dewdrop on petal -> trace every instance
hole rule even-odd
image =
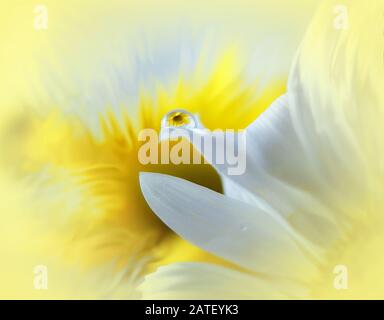
[[[169,112],[163,117],[161,124],[161,128],[177,128],[181,127],[185,128],[194,129],[198,127],[198,120],[196,116],[195,116],[191,113],[185,110],[181,109],[177,109]]]
[[[192,132],[199,132],[199,130],[204,128],[201,124],[199,119],[197,115],[195,115],[188,111],[181,109],[176,109],[167,113],[162,119],[161,124],[160,141],[168,140],[168,139],[180,137],[184,137],[189,139]]]

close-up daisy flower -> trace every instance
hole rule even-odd
[[[43,4],[25,0],[4,4],[0,14],[0,67],[2,92],[0,96],[0,194],[1,198],[0,251],[0,299],[382,299],[384,290],[383,266],[384,222],[382,217],[384,142],[381,131],[384,97],[382,90],[384,41],[383,4],[377,0],[365,4],[360,1],[272,0],[179,3],[174,1],[47,1]],[[233,172],[233,161],[217,161],[212,154],[228,156],[231,148],[213,138],[210,151],[190,137],[210,138],[231,131],[230,142],[237,141],[233,156],[244,156],[241,171]],[[143,161],[146,129],[157,137],[151,146],[156,161]],[[168,161],[172,148],[181,145],[195,161]]]

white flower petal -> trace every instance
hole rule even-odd
[[[303,147],[302,140],[295,129],[291,112],[288,105],[286,95],[278,99],[246,129],[245,172],[239,175],[230,175],[234,167],[228,159],[224,158],[225,162],[215,162],[216,150],[226,150],[227,144],[233,142],[239,146],[241,139],[236,132],[209,131],[199,129],[187,129],[173,131],[173,135],[180,136],[192,134],[201,137],[196,140],[190,139],[194,145],[215,168],[222,178],[225,195],[257,206],[270,213],[283,216],[297,228],[299,232],[319,248],[325,248],[342,235],[338,231],[337,223],[333,214],[334,204],[329,192],[331,187],[322,172],[325,166],[319,166],[318,162],[314,161],[311,153]],[[212,148],[207,148],[198,140],[205,139],[212,142]],[[238,156],[239,164],[242,158]]]
[[[331,209],[332,202],[328,190],[330,189],[329,182],[325,180],[319,164],[313,160],[311,154],[304,148],[300,137],[295,129],[287,96],[283,96],[278,99],[246,129],[246,169],[243,175],[228,175],[228,166],[212,164],[222,177],[225,194],[229,196],[263,208],[269,212],[282,215],[289,221],[304,235],[316,245],[322,247],[327,246],[340,235],[337,230],[335,218]]]
[[[221,178],[223,189],[224,194],[229,197],[235,199],[242,201],[251,205],[254,205],[259,207],[263,204],[262,203],[259,198],[257,198],[255,194],[250,193],[247,189],[239,185],[235,182],[226,176],[222,175]]]
[[[166,175],[149,173],[141,173],[140,182],[143,194],[150,207],[168,226],[181,236],[207,251],[229,260],[245,268],[258,272],[295,278],[303,277],[302,271],[308,269],[311,277],[315,270],[314,265],[294,240],[295,235],[289,227],[279,216],[275,217],[256,207],[225,196],[182,179]],[[304,275],[308,278],[308,272]]]
[[[273,279],[265,277],[254,276],[241,272],[216,265],[201,263],[178,263],[159,268],[156,272],[145,277],[144,282],[140,285],[139,290],[142,294],[142,299],[282,299],[305,297],[308,289],[296,282],[283,279]]]

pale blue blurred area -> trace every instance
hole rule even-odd
[[[244,76],[247,81],[260,80],[262,84],[275,77],[286,77],[293,57],[315,8],[316,1],[308,1],[305,7],[287,5],[273,9],[255,5],[234,10],[203,11],[190,13],[186,10],[179,12],[168,12],[157,19],[146,18],[136,21],[133,13],[121,11],[119,6],[114,9],[113,2],[107,12],[90,11],[82,14],[74,11],[55,25],[53,21],[49,22],[51,26],[49,46],[35,55],[39,65],[39,78],[42,82],[36,85],[34,101],[44,113],[46,108],[56,106],[68,113],[78,115],[96,134],[99,129],[99,115],[111,110],[118,115],[121,109],[125,109],[134,120],[137,116],[137,109],[140,90],[145,89],[155,100],[157,85],[168,88],[177,82],[181,73],[187,76],[193,73],[201,54],[205,54],[205,66],[208,72],[214,65],[218,56],[227,46],[236,46],[244,55]]]

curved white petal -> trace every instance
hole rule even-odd
[[[323,168],[313,161],[312,155],[307,152],[302,143],[301,138],[295,127],[287,96],[283,96],[278,99],[257,119],[246,129],[247,135],[247,169],[245,174],[241,176],[230,176],[229,178],[267,203],[294,225],[298,230],[315,244],[327,246],[339,236],[337,229],[334,213],[331,209],[332,199],[329,192],[330,186],[328,181],[324,178]]]
[[[300,136],[294,125],[291,109],[288,104],[288,98],[284,95],[278,99],[246,129],[246,165],[245,172],[240,175],[228,175],[228,164],[223,165],[212,163],[222,178],[225,194],[229,196],[252,204],[256,204],[269,212],[282,215],[306,237],[318,246],[326,246],[340,236],[337,226],[337,222],[331,209],[334,204],[331,197],[329,181],[324,178],[324,166],[313,160],[313,156],[304,146]],[[239,141],[230,135],[225,136],[230,139]],[[215,143],[214,148],[224,147]],[[317,152],[321,152],[320,148]]]
[[[262,206],[262,203],[260,199],[254,194],[248,191],[247,189],[240,185],[235,182],[226,176],[222,175],[221,178],[223,189],[223,193],[227,196],[231,198],[236,199],[249,204],[252,205],[258,206]]]
[[[278,299],[301,298],[307,296],[307,288],[295,282],[284,279],[273,279],[266,277],[254,276],[241,272],[216,265],[201,263],[178,263],[159,268],[156,272],[145,277],[144,282],[138,287],[143,299]]]
[[[160,174],[146,173],[141,173],[140,182],[143,194],[151,209],[171,228],[181,236],[207,251],[233,262],[247,269],[268,274],[285,276],[293,278],[307,278],[312,276],[315,271],[314,265],[297,244],[294,233],[280,216],[275,217],[256,207],[228,197],[208,189],[179,178]],[[309,270],[304,275],[302,270]]]

